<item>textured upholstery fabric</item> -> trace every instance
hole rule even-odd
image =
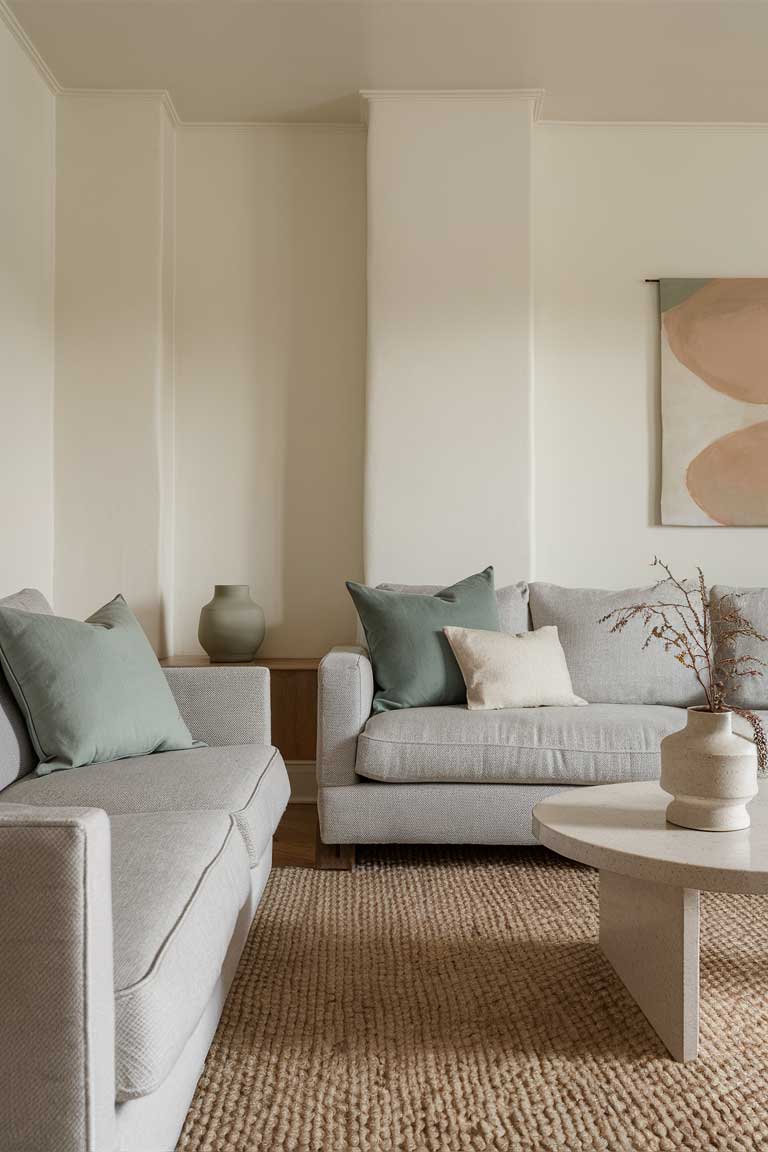
[[[448,628],[444,630],[460,668],[467,688],[467,706],[470,710],[546,706],[583,706],[585,701],[574,695],[564,653],[555,627],[550,626],[515,635],[474,629]]]
[[[716,584],[710,591],[713,602],[729,596],[737,596],[739,609],[756,629],[764,635],[768,636],[768,588],[743,588]],[[753,678],[743,678],[735,680],[729,693],[729,702],[735,706],[753,710],[768,709],[768,667],[761,676]],[[737,657],[748,656],[755,657],[768,663],[768,644],[739,637],[730,654]]]
[[[146,635],[121,594],[83,621],[0,606],[0,662],[27,723],[32,741],[39,758],[37,774],[99,762],[193,746],[193,739],[184,723]]]
[[[39,761],[31,742],[25,721],[3,673],[0,668],[0,789],[34,769]],[[51,613],[50,605],[40,592],[32,589],[25,589],[14,595],[0,599],[0,606],[47,614]]]
[[[116,1099],[125,1100],[153,1092],[168,1075],[204,1010],[217,981],[240,911],[250,899],[250,871],[247,851],[231,817],[227,813],[195,811],[112,817],[112,858],[115,959]]]
[[[330,844],[389,843],[423,843],[536,844],[531,825],[532,808],[546,796],[566,790],[561,786],[438,784],[404,784],[361,782],[356,785],[322,788],[319,794],[320,827],[323,841]]]
[[[402,710],[371,717],[358,742],[357,774],[382,781],[408,782],[594,784],[657,778],[660,772],[659,745],[662,737],[685,726],[687,718],[685,710],[657,706],[591,705],[586,707],[501,709],[492,711],[472,711],[459,707]]]
[[[114,1020],[112,918],[110,887],[110,826],[104,812],[80,809],[58,810],[0,804],[0,1095],[0,1148],[5,1152],[114,1152]]]
[[[245,945],[248,939],[254,915],[262,897],[271,869],[271,851],[267,850],[257,867],[250,869],[251,899],[242,909],[215,987],[199,1020],[171,1071],[157,1090],[147,1095],[119,1102],[115,1110],[119,1152],[148,1152],[148,1145],[153,1149],[176,1149],[193,1094],[200,1076]]]
[[[654,642],[643,652],[642,647],[646,633],[638,621],[629,625],[619,634],[611,635],[610,625],[597,622],[612,610],[650,599],[654,593],[649,588],[634,588],[618,591],[566,588],[551,584],[534,582],[530,586],[530,605],[533,628],[556,625],[571,675],[574,692],[591,703],[652,704],[685,707],[701,703],[702,697],[694,676],[663,649],[662,645]]]
[[[320,663],[318,675],[318,721],[317,774],[319,784],[335,785],[352,784],[356,782],[355,763],[357,752],[357,738],[370,716],[374,690],[372,667],[366,650],[361,647],[337,647],[327,654]]]
[[[754,742],[754,731],[751,725],[747,719],[741,715],[735,714],[732,719],[733,731],[742,736]],[[768,710],[755,709],[753,707],[750,711],[761,721],[764,730],[768,736]]]
[[[0,789],[34,769],[39,762],[32,746],[24,719],[14,699],[4,675],[0,668]]]
[[[7,607],[40,614],[52,615],[52,608],[44,595],[36,589],[26,588],[16,593],[0,599],[0,607]]]
[[[86,804],[103,809],[111,815],[146,812],[218,809],[233,815],[245,841],[252,866],[258,862],[269,843],[287,802],[290,789],[285,766],[276,748],[248,745],[235,747],[199,748],[82,767],[44,777],[26,777],[2,792],[2,800],[12,803],[51,805]]]
[[[529,612],[529,596],[527,583],[521,582],[496,589],[496,593],[500,631],[516,634],[527,631],[530,627]],[[409,585],[385,583],[378,586],[382,589],[406,593],[433,595],[441,589],[441,585]]]
[[[194,668],[165,668],[166,677],[180,712],[194,738],[212,746],[256,744],[269,745],[271,741],[270,722],[270,679],[268,670],[260,667],[243,666],[234,667],[213,666]]]
[[[466,703],[466,691],[462,676],[443,631],[447,625],[498,631],[498,612],[494,590],[493,567],[488,568],[432,595],[402,594],[347,581],[347,586],[363,626],[374,674],[375,688],[372,711],[379,712],[397,708],[462,703]]]

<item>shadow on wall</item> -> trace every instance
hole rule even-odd
[[[648,439],[648,460],[649,494],[648,527],[661,526],[662,454],[661,347],[660,342],[659,287],[658,282],[643,285],[646,297],[646,360],[648,367],[648,423],[650,433]]]
[[[355,636],[355,617],[343,580],[361,577],[365,351],[365,136],[361,131],[307,126],[188,130],[178,137],[176,344],[176,493],[175,650],[197,652],[197,622],[215,583],[249,583],[254,599],[263,606],[268,627],[262,655],[315,656]]]
[[[282,462],[282,530],[280,542],[280,613],[269,628],[266,652],[320,655],[333,644],[354,641],[356,617],[343,581],[362,577],[362,517],[365,363],[365,226],[364,137],[360,133],[337,131],[332,148],[317,133],[294,133],[284,155],[291,210],[286,249],[285,313],[292,318],[283,358],[284,452]],[[350,152],[343,169],[360,157],[360,179],[338,182],[338,151]]]
[[[170,655],[168,640],[168,615],[163,594],[159,590],[157,599],[136,599],[126,593],[125,598],[131,610],[138,620],[159,658]],[[95,603],[89,611],[94,612],[99,606]]]

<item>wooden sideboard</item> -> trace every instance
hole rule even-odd
[[[269,668],[271,684],[272,742],[279,750],[287,764],[295,800],[313,800],[317,726],[317,681],[320,658],[275,658],[240,662],[239,666],[259,666]],[[326,846],[320,841],[315,804],[291,804],[275,837],[275,862],[335,870],[348,870],[354,867],[355,850],[353,845]],[[213,662],[203,655],[181,655],[160,660],[164,667],[238,666]]]
[[[320,658],[267,658],[245,662],[240,662],[240,666],[258,666],[268,668],[270,672],[271,688],[272,742],[280,751],[286,763],[303,764],[314,763],[316,752],[317,712],[317,673]],[[216,665],[205,656],[181,655],[162,660],[161,664],[166,667],[237,666],[230,664]]]

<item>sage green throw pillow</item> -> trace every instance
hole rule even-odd
[[[346,582],[364,628],[371,659],[376,689],[372,711],[379,712],[401,708],[466,703],[466,688],[460,669],[442,629],[451,626],[499,631],[499,621],[492,566],[433,595],[406,593],[368,587],[352,582]]]
[[[195,743],[178,710],[161,667],[141,627],[121,594],[83,622],[56,616],[0,607],[0,663],[28,726],[32,742],[40,761],[36,772],[41,776],[56,770],[164,751],[194,747]]]

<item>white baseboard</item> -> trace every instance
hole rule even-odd
[[[317,798],[316,775],[315,761],[287,761],[286,765],[291,787],[291,803],[315,803]]]

